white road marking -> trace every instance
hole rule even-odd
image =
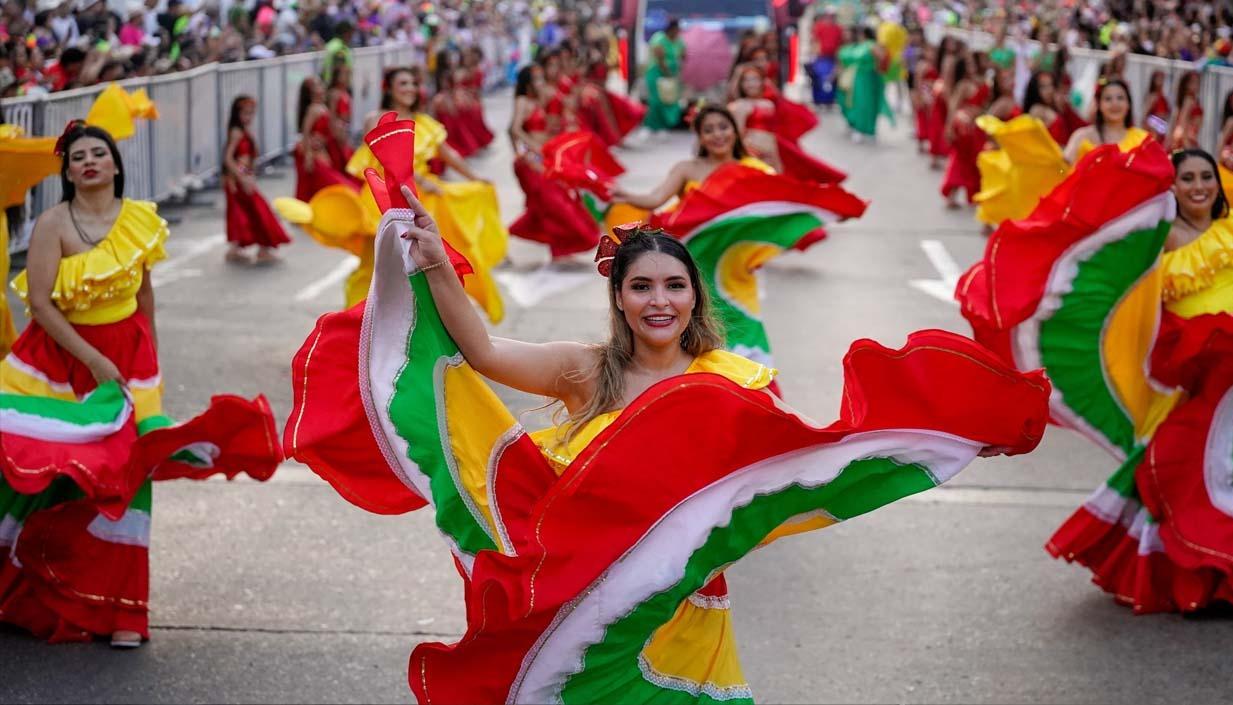
[[[548,264],[528,273],[521,273],[510,271],[499,271],[494,274],[496,280],[507,289],[511,297],[521,308],[531,308],[553,294],[562,293],[596,281],[596,275],[594,269],[588,267],[575,270],[564,270]]]
[[[909,285],[933,297],[957,307],[957,302],[954,298],[954,291],[961,273],[959,265],[949,253],[941,241],[929,239],[921,241],[920,245],[926,256],[939,276],[939,279],[916,279],[908,281]]]
[[[359,264],[359,257],[349,255],[326,274],[303,287],[294,297],[295,301],[302,302],[313,300],[327,290],[345,279]]]
[[[217,234],[191,243],[186,247],[184,252],[157,265],[152,272],[152,283],[155,288],[177,280],[201,275],[200,270],[194,270],[196,274],[181,274],[177,273],[185,264],[202,255],[225,244],[227,238],[222,234]]]
[[[200,277],[204,274],[203,270],[195,268],[179,268],[166,273],[161,273],[157,268],[155,271],[153,285],[157,287],[185,279]]]

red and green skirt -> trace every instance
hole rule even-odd
[[[121,321],[102,325],[74,325],[76,331],[115,364],[127,382],[98,385],[87,367],[57,344],[37,322],[31,322],[0,366],[0,536],[0,622],[12,624],[52,642],[82,641],[129,629],[148,638],[149,546],[152,480],[247,473],[261,480],[270,477],[282,457],[270,409],[264,398],[215,397],[206,412],[180,425],[161,415],[161,384],[157,356],[148,320],[138,312]]]

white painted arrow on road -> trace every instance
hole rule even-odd
[[[961,273],[959,265],[949,253],[941,241],[935,240],[922,240],[920,244],[922,249],[939,276],[939,279],[915,279],[909,281],[909,285],[933,297],[957,307],[958,303],[954,298],[954,292]]]

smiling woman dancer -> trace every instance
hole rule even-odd
[[[1064,149],[1064,158],[1072,165],[1095,147],[1106,144],[1118,144],[1123,151],[1128,151],[1150,136],[1146,130],[1133,126],[1133,105],[1128,85],[1120,79],[1115,79],[1099,85],[1096,94],[1096,108],[1093,124],[1074,131]]]
[[[252,402],[232,397],[215,397],[206,413],[176,427],[162,413],[162,390],[150,268],[163,258],[168,229],[153,203],[123,199],[124,170],[117,147],[107,131],[74,121],[59,140],[63,201],[40,215],[33,231],[26,270],[12,284],[33,318],[0,365],[0,471],[0,557],[0,619],[52,641],[86,641],[96,635],[111,636],[112,646],[134,648],[148,637],[148,552],[152,478],[203,477],[218,470],[233,475],[238,465],[264,480],[282,458],[268,405],[261,397]],[[205,458],[192,449],[211,448]]]
[[[914,334],[899,352],[860,340],[846,359],[845,419],[825,429],[814,426],[764,392],[775,371],[724,350],[698,266],[682,242],[655,231],[624,227],[605,237],[597,255],[608,302],[608,338],[598,345],[571,341],[531,343],[490,336],[469,302],[432,219],[407,190],[408,209],[387,211],[378,235],[374,286],[368,309],[326,315],[293,362],[297,409],[286,432],[297,452],[348,499],[375,512],[403,513],[432,501],[437,521],[467,582],[468,634],[456,645],[425,644],[415,649],[409,671],[417,699],[438,702],[750,702],[751,694],[740,670],[723,570],[759,545],[855,516],[947,479],[980,453],[1030,450],[1044,423],[1047,386],[1038,375],[1013,373],[972,342],[941,331]],[[560,401],[564,422],[534,435],[524,433],[482,379]],[[713,445],[695,442],[702,429],[718,438]],[[657,462],[637,462],[654,445]],[[382,453],[394,441],[404,452]]]

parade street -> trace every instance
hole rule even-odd
[[[1051,428],[1039,450],[1027,456],[978,460],[951,484],[835,527],[782,541],[752,555],[727,572],[742,661],[759,702],[1090,703],[1214,702],[1228,699],[1228,645],[1233,642],[1233,619],[1136,616],[1089,582],[1089,571],[1051,559],[1041,547],[1053,531],[1115,467],[1115,460],[1072,432]],[[465,630],[461,581],[428,509],[398,517],[377,517],[349,504],[305,467],[287,461],[270,482],[176,481],[156,485],[151,553],[151,642],[136,652],[115,652],[104,643],[49,646],[17,630],[0,630],[0,702],[408,702],[407,659],[417,641],[454,641]],[[823,115],[822,126],[802,140],[807,149],[850,173],[846,187],[873,203],[862,220],[831,227],[828,239],[804,253],[787,253],[765,268],[764,314],[785,399],[821,425],[838,418],[842,357],[852,341],[866,337],[897,348],[914,329],[935,328],[971,333],[950,296],[959,273],[980,256],[986,240],[969,210],[947,211],[937,190],[939,178],[908,136],[906,118],[872,144],[852,144],[838,115]],[[183,418],[218,392],[268,396],[282,425],[291,409],[290,361],[319,316],[342,306],[342,279],[352,265],[340,251],[322,247],[298,230],[275,267],[244,267],[224,263],[223,196],[217,189],[196,194],[191,205],[162,208],[172,225],[167,260],[154,274],[166,409]],[[498,271],[508,315],[496,333],[526,340],[601,340],[608,322],[604,283],[585,254],[574,269],[544,270],[546,247],[513,239],[509,263]],[[682,132],[615,151],[628,169],[622,185],[645,192],[692,149],[692,135]],[[498,187],[504,221],[513,221],[523,205],[504,134],[473,164]],[[502,397],[529,428],[546,423],[541,400],[502,390]],[[270,199],[292,194],[294,173],[286,162],[259,179]],[[503,132],[509,120],[510,94],[504,91],[487,99],[488,122]]]

